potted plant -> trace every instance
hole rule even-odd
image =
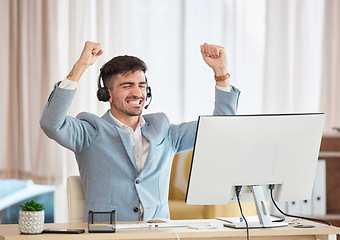
[[[44,225],[45,212],[44,211],[44,204],[40,203],[36,203],[34,199],[29,202],[25,202],[24,205],[19,205],[21,208],[19,212],[19,229],[20,233],[25,234],[38,234],[42,233]]]

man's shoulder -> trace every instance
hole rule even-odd
[[[146,122],[146,125],[153,128],[154,130],[162,135],[162,133],[166,133],[170,127],[171,125],[170,121],[166,114],[165,114],[161,112],[157,112],[159,113],[155,113],[143,115],[144,118]]]
[[[165,113],[161,112],[156,112],[158,113],[155,113],[143,115],[144,118],[147,123],[152,125],[157,124],[155,125],[164,124],[170,124],[170,123],[169,119]]]
[[[100,117],[92,113],[88,112],[81,112],[77,114],[76,118],[81,119],[94,119],[92,118],[96,119],[100,119]]]
[[[88,112],[79,112],[81,113],[77,114],[76,118],[82,121],[85,121],[91,123],[93,125],[97,125],[106,121],[101,117],[95,114]]]

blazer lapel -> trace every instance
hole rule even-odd
[[[137,171],[137,168],[133,152],[133,146],[130,133],[124,130],[118,126],[118,125],[112,118],[109,114],[109,111],[102,116],[102,118],[111,124],[115,126],[120,136],[122,142],[124,146],[126,152],[132,164]]]
[[[133,152],[133,146],[130,133],[118,127],[117,128],[117,129],[120,135],[121,139],[122,142],[128,155],[130,159],[130,160],[137,171],[137,168]]]
[[[156,147],[158,138],[157,137],[157,133],[154,128],[154,127],[147,123],[141,128],[142,134],[142,135],[148,139],[150,143],[150,145],[148,155],[145,163],[143,167],[141,172],[143,172],[147,167],[150,163],[154,154]]]

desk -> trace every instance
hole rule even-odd
[[[87,229],[87,223],[57,223],[45,224],[45,228],[81,228],[87,231],[83,234],[50,234],[28,235],[22,235],[18,233],[18,224],[6,224],[0,225],[0,240],[31,240],[35,239],[40,240],[62,240],[66,239],[73,240],[101,240],[105,239],[144,240],[148,239],[153,240],[160,239],[175,239],[173,240],[181,239],[190,240],[197,239],[202,240],[211,239],[222,239],[231,240],[246,239],[246,229],[234,229],[223,227],[222,222],[217,220],[210,220],[219,228],[215,229],[197,230],[185,227],[167,228],[157,228],[153,227],[140,229],[117,229],[117,233],[94,233],[88,234]],[[250,229],[250,239],[255,240],[282,240],[284,239],[295,240],[299,239],[304,240],[336,240],[336,235],[334,234],[340,233],[340,228],[327,226],[322,224],[306,221],[303,224],[314,225],[316,228],[295,228],[292,226],[276,228],[256,229]]]

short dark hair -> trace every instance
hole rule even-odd
[[[104,86],[108,87],[107,86],[109,81],[113,80],[114,76],[121,74],[123,75],[130,72],[133,73],[139,70],[143,71],[145,73],[147,69],[147,67],[145,63],[137,57],[133,56],[123,55],[125,56],[118,56],[113,58],[105,64],[104,65],[101,71],[101,75],[103,80]]]

